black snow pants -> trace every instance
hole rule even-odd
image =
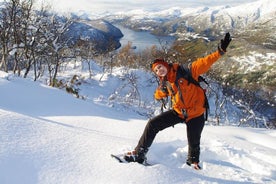
[[[173,109],[168,111],[164,112],[157,116],[149,120],[139,141],[138,144],[135,149],[137,152],[142,149],[143,150],[148,150],[148,149],[152,144],[154,140],[154,139],[158,132],[163,130],[176,124],[184,122],[184,120],[178,116],[177,111],[176,113]],[[200,147],[200,143],[201,133],[203,129],[204,125],[204,115],[200,116],[192,119],[187,122],[186,123],[187,127],[188,151],[188,160],[192,162],[199,162]]]

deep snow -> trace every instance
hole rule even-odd
[[[245,128],[230,126],[205,126],[202,136],[201,150],[201,163],[204,169],[200,171],[194,170],[185,165],[187,150],[186,128],[184,124],[180,124],[172,128],[168,128],[158,134],[148,154],[148,160],[156,165],[148,167],[133,163],[127,164],[121,164],[110,157],[110,153],[121,153],[132,149],[136,144],[148,120],[129,110],[105,103],[101,103],[98,97],[110,94],[110,87],[106,82],[112,79],[112,84],[116,85],[120,80],[113,76],[99,82],[97,74],[83,92],[87,94],[85,100],[78,99],[62,90],[46,86],[39,82],[34,82],[29,79],[23,79],[0,71],[0,180],[0,184],[73,184],[138,183],[149,184],[216,183],[220,184],[245,183],[276,183],[276,130]],[[77,72],[70,69],[72,73]]]

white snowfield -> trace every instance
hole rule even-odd
[[[27,79],[11,77],[0,71],[0,184],[114,184],[128,184],[133,183],[140,184],[194,184],[198,183],[203,184],[265,183],[270,184],[276,183],[276,130],[246,128],[227,126],[205,126],[202,136],[201,149],[201,163],[203,170],[197,171],[185,165],[187,150],[186,128],[184,123],[160,132],[157,136],[148,154],[148,161],[155,165],[147,167],[135,163],[121,164],[110,157],[110,153],[121,153],[134,148],[146,124],[147,120],[133,113],[119,111],[114,108],[75,98],[63,91],[45,86]]]

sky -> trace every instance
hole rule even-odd
[[[120,105],[120,100],[113,97],[111,101],[106,100],[116,90],[118,95],[122,92],[117,90],[123,85],[121,77],[125,68],[114,68],[112,75],[104,75],[101,81],[99,79],[102,75],[102,68],[92,64],[93,74],[92,78],[88,79],[89,74],[85,67],[75,61],[66,65],[67,70],[60,73],[59,77],[67,79],[75,74],[81,75],[85,81],[81,87],[81,94],[85,96],[86,100],[78,99],[62,90],[50,87],[44,84],[45,78],[35,82],[31,77],[25,79],[11,73],[0,72],[0,184],[89,184],[93,183],[102,184],[128,184],[132,183],[155,184],[193,184],[197,183],[206,184],[275,184],[276,180],[276,134],[275,130],[256,128],[247,128],[231,126],[205,126],[202,134],[200,163],[203,169],[198,172],[185,164],[187,149],[186,127],[183,123],[164,130],[158,133],[147,155],[148,162],[155,165],[148,167],[134,163],[119,163],[114,159],[109,154],[121,154],[131,150],[135,147],[147,122],[147,118],[141,116],[134,112],[134,107]],[[139,84],[141,95],[152,95],[150,85],[144,83],[151,75],[140,71]]]
[[[71,11],[75,12],[80,11],[87,11],[90,13],[95,13],[116,12],[127,11],[137,9],[141,9],[149,11],[162,10],[172,7],[176,6],[186,8],[192,8],[206,6],[220,6],[227,5],[234,6],[239,5],[243,3],[247,3],[256,1],[258,0],[227,0],[223,1],[219,0],[196,0],[198,1],[190,0],[176,0],[172,1],[162,0],[136,0],[138,1],[130,0],[89,0],[44,0],[42,1],[48,2],[53,5],[53,9],[60,11]],[[40,3],[42,0],[38,0]]]

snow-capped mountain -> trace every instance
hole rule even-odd
[[[189,32],[204,33],[208,36],[216,33],[221,35],[221,32],[243,29],[251,24],[271,22],[275,26],[276,4],[269,0],[261,0],[256,2],[243,4],[236,6],[227,5],[223,6],[204,7],[196,8],[189,8],[173,7],[169,9],[157,12],[151,12],[143,10],[134,10],[126,12],[121,12],[106,16],[105,18],[111,21],[115,22],[115,21],[137,30],[148,30],[152,31],[163,27],[163,34],[175,34],[179,35],[185,32]]]
[[[119,24],[137,31],[141,30],[150,31],[154,34],[161,35],[173,35],[180,39],[184,39],[193,35],[198,35],[206,37],[211,41],[220,38],[225,32],[229,31],[236,36],[244,35],[255,29],[257,33],[249,33],[254,41],[254,36],[264,29],[266,30],[264,42],[270,48],[275,49],[275,36],[274,31],[276,23],[276,4],[269,0],[260,0],[250,3],[241,4],[236,6],[231,6],[231,4],[226,4],[223,6],[213,6],[209,7],[205,6],[193,8],[181,7],[172,7],[168,9],[158,11],[139,9],[139,8],[128,11],[105,12],[107,13],[95,16],[93,12],[82,11],[71,13],[72,17],[86,21],[100,32],[99,34],[103,34],[103,32],[110,34],[116,39],[121,38],[123,35],[111,24]],[[76,33],[81,34],[77,30]]]
[[[70,44],[74,45],[79,39],[81,40],[90,41],[94,43],[95,43],[96,48],[100,48],[104,50],[105,50],[109,49],[111,41],[112,41],[114,48],[112,49],[118,49],[121,45],[119,41],[119,39],[124,36],[123,35],[121,31],[117,28],[108,22],[103,20],[96,20],[92,21],[74,21],[68,28],[68,30],[64,36],[71,39],[69,44]]]

